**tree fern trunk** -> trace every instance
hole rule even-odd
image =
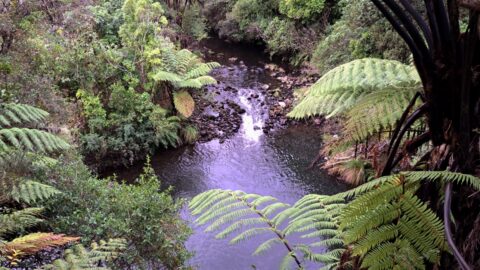
[[[446,8],[443,1],[425,0],[425,8],[428,20],[428,24],[409,6],[408,1],[400,1],[402,6],[391,0],[372,0],[408,44],[414,56],[414,60],[423,82],[424,90],[422,96],[426,109],[427,124],[435,150],[431,152],[428,163],[431,170],[453,170],[458,172],[476,174],[476,162],[479,158],[479,150],[480,70],[480,32],[479,9],[470,7],[469,25],[466,33],[460,34],[459,23],[459,5],[463,5],[465,1],[449,0]],[[453,186],[453,207],[451,212],[456,219],[457,225],[450,236],[450,244],[460,252],[454,255],[460,264],[463,258],[462,254],[468,254],[465,261],[475,268],[480,266],[480,262],[473,259],[479,257],[480,251],[478,245],[471,244],[480,242],[480,225],[476,218],[480,210],[479,203],[480,196],[467,189],[459,189]],[[400,134],[392,143],[393,147],[390,159],[396,155],[398,144],[404,134]],[[432,194],[437,192],[437,187],[429,184],[423,192]],[[389,173],[396,164],[388,161],[383,174]],[[448,203],[445,208],[445,213],[451,213]],[[433,205],[439,198],[430,198]],[[398,129],[402,126],[407,127],[407,123],[400,123]],[[446,226],[450,221],[446,215]]]

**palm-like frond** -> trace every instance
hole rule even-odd
[[[197,196],[189,203],[192,214],[198,216],[196,223],[200,225],[208,224],[206,231],[220,231],[216,238],[223,238],[233,235],[232,243],[237,243],[259,234],[271,234],[273,237],[259,245],[254,254],[262,254],[269,251],[273,245],[282,244],[291,247],[281,263],[281,269],[289,269],[299,254],[303,254],[304,259],[323,263],[325,269],[343,268],[347,265],[359,262],[362,268],[375,269],[425,269],[427,262],[438,266],[441,252],[447,250],[442,220],[429,208],[427,203],[420,200],[415,194],[422,181],[433,181],[446,182],[468,185],[480,191],[480,179],[471,175],[442,171],[444,172],[405,172],[372,180],[350,191],[331,196],[308,194],[292,206],[282,203],[271,197],[245,193],[241,191],[215,190],[208,191]],[[287,238],[295,233],[307,242],[292,247]],[[319,252],[317,247],[322,247],[328,251]]]
[[[39,251],[47,249],[53,247],[58,246],[62,246],[69,243],[78,241],[80,239],[77,237],[69,237],[62,234],[44,233],[33,233],[13,239],[12,241],[6,242],[0,245],[0,253],[6,255],[15,256],[15,259],[21,256],[33,255]]]
[[[186,91],[177,91],[179,92],[174,92],[173,97],[175,107],[180,114],[187,118],[191,116],[193,114],[195,106],[195,102],[190,94]]]
[[[303,99],[289,114],[290,117],[298,118],[302,118],[314,115],[327,115],[328,117],[345,112],[358,102],[361,99],[369,94],[382,90],[388,89],[406,91],[403,89],[413,89],[418,90],[421,86],[421,82],[416,69],[412,66],[405,65],[397,61],[371,58],[356,60],[337,67],[328,72],[313,85],[312,85]]]
[[[425,269],[425,262],[439,265],[440,252],[448,249],[445,240],[443,224],[439,217],[427,205],[414,194],[422,181],[433,181],[448,182],[468,185],[480,190],[480,179],[474,176],[444,171],[440,172],[421,172],[404,172],[397,175],[387,176],[374,180],[352,190],[333,196],[335,198],[355,198],[342,211],[339,228],[343,231],[343,238],[346,244],[353,246],[352,255],[362,258],[362,267],[380,269]]]
[[[22,181],[21,180],[20,184],[13,186],[10,195],[15,201],[20,202],[24,202],[30,204],[39,201],[46,200],[60,193],[60,191],[55,188],[51,186],[34,181],[30,180]]]
[[[43,152],[47,153],[51,152],[64,150],[69,148],[69,145],[62,139],[50,133],[43,131],[35,129],[23,128],[7,128],[3,129],[0,129],[0,151],[6,151],[10,147],[17,149],[23,149],[27,151],[38,152]]]
[[[346,114],[347,120],[344,127],[344,133],[350,141],[362,141],[375,134],[383,130],[393,130],[400,119],[404,111],[414,96],[418,89],[417,88],[406,88],[401,88],[391,89],[393,88],[384,89],[373,92],[358,100],[358,101]]]
[[[59,259],[48,265],[43,266],[41,269],[46,270],[67,270],[71,269],[88,270],[92,269],[99,270],[108,270],[108,267],[100,267],[99,265],[104,264],[101,262],[111,262],[120,255],[122,251],[126,249],[126,241],[122,239],[112,239],[108,241],[101,241],[98,243],[93,243],[89,249],[87,249],[81,245],[77,245],[70,249],[66,250],[64,259]]]
[[[287,248],[287,253],[284,258],[281,269],[290,269],[291,265],[298,260],[300,254],[311,260],[326,263],[339,262],[343,243],[337,230],[338,224],[337,219],[341,209],[344,205],[344,200],[320,195],[309,195],[300,200],[293,206],[279,202],[273,197],[246,193],[239,191],[217,190],[211,190],[196,196],[189,205],[193,215],[197,215],[196,223],[199,225],[210,224],[205,231],[220,231],[215,237],[224,238],[234,235],[230,243],[234,244],[246,240],[258,234],[269,234],[273,237],[258,246],[254,253],[256,255],[265,253],[273,246],[278,244],[283,245]],[[310,239],[311,245],[292,246],[286,237],[298,233],[303,239]],[[337,251],[329,254],[319,254],[314,252],[315,248],[322,246]]]
[[[0,238],[6,234],[17,232],[36,225],[42,221],[38,216],[43,212],[43,208],[27,208],[15,211],[9,214],[0,214]]]
[[[161,51],[155,53],[149,61],[156,66],[150,77],[157,82],[169,82],[178,90],[188,88],[198,89],[209,84],[215,84],[216,80],[212,77],[208,75],[213,69],[221,65],[215,62],[203,63],[199,57],[187,49],[177,50],[171,46],[163,46]]]
[[[9,104],[4,104],[0,105],[0,127],[7,127],[15,125],[30,123],[37,123],[42,121],[46,119],[49,114],[45,111],[29,105],[12,103],[7,103]]]

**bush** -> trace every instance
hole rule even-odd
[[[360,0],[358,1],[341,1],[338,6],[343,6],[341,19],[337,21],[328,29],[327,34],[318,44],[312,56],[312,63],[317,66],[321,74],[341,64],[357,59],[368,57],[373,57],[398,60],[404,62],[408,61],[410,53],[405,43],[375,7],[371,1],[367,0]]]
[[[206,25],[205,18],[201,15],[201,10],[197,4],[191,5],[187,7],[183,14],[182,19],[182,31],[188,35],[193,37],[198,40],[201,40],[207,37]]]
[[[120,84],[114,84],[111,88],[110,100],[103,106],[98,97],[80,90],[77,95],[83,106],[83,114],[86,123],[84,132],[80,138],[81,151],[89,163],[101,168],[122,164],[127,166],[145,158],[147,154],[152,154],[156,148],[161,146],[165,147],[178,145],[180,140],[178,133],[180,126],[178,117],[168,117],[167,112],[160,107],[153,104],[148,93],[138,93],[131,88],[127,89]]]
[[[48,203],[49,217],[54,217],[48,222],[55,231],[80,236],[85,244],[103,239],[120,238],[127,240],[127,249],[121,257],[117,266],[136,266],[157,269],[164,267],[168,269],[182,269],[185,262],[190,256],[185,248],[184,244],[191,231],[178,215],[184,201],[175,201],[170,194],[170,189],[160,191],[160,184],[151,166],[146,166],[142,175],[131,185],[121,184],[111,179],[99,179],[93,176],[87,168],[80,162],[58,164],[53,167],[48,178],[55,179],[50,182],[64,193]]]

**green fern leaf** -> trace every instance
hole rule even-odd
[[[405,65],[397,61],[371,58],[366,58],[353,61],[335,68],[328,72],[311,87],[305,97],[289,114],[290,117],[297,118],[302,118],[314,115],[326,115],[329,117],[344,112],[350,108],[362,98],[369,94],[379,90],[392,89],[419,89],[421,86],[421,81],[414,67]]]

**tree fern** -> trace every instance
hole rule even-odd
[[[377,91],[382,90],[390,89],[394,91],[413,91],[421,87],[421,82],[415,68],[412,66],[405,65],[397,61],[368,58],[353,61],[337,67],[328,72],[311,87],[306,95],[294,109],[289,113],[289,117],[300,118],[316,115],[327,115],[328,117],[345,112],[366,96]]]
[[[31,180],[26,180],[28,181],[23,181],[18,185],[13,186],[11,193],[11,197],[18,202],[24,202],[30,204],[39,201],[48,199],[60,193],[61,192],[51,186],[47,185]]]
[[[195,102],[190,94],[186,91],[178,91],[173,94],[174,102],[175,107],[180,114],[187,118],[191,116],[193,113],[195,105]]]
[[[63,140],[49,133],[35,129],[15,127],[15,125],[22,125],[32,123],[36,124],[46,119],[48,113],[40,109],[28,105],[20,104],[4,104],[0,106],[0,152],[6,151],[9,148],[20,149],[28,151],[45,152],[45,153],[64,150],[70,146]]]
[[[388,88],[373,92],[358,100],[358,101],[346,114],[347,120],[344,127],[344,133],[347,140],[356,141],[362,141],[375,134],[383,130],[393,130],[400,119],[404,111],[414,96],[418,89],[414,88]]]
[[[108,241],[100,241],[98,244],[93,242],[89,249],[87,249],[81,245],[77,245],[72,248],[65,251],[64,259],[59,259],[50,264],[44,266],[40,269],[47,270],[62,270],[77,269],[88,270],[92,269],[99,270],[108,270],[108,267],[99,267],[104,262],[110,262],[117,258],[126,247],[126,241],[122,239],[112,239]]]
[[[338,225],[337,219],[340,211],[344,204],[343,199],[317,195],[310,195],[305,197],[293,206],[279,202],[274,197],[245,193],[240,191],[218,190],[212,190],[196,196],[189,205],[193,215],[197,215],[196,224],[201,225],[209,224],[205,231],[219,231],[215,238],[224,238],[234,235],[230,242],[234,244],[248,239],[259,234],[270,234],[272,237],[258,246],[254,253],[256,255],[262,254],[269,251],[275,245],[283,245],[286,249],[286,253],[279,269],[290,269],[295,262],[298,267],[302,267],[300,254],[306,259],[326,263],[331,263],[339,260],[340,254],[339,249],[334,253],[327,255],[318,254],[313,251],[318,247],[337,248],[343,246],[336,229]],[[286,238],[294,234],[300,234],[302,238],[310,239],[311,244],[307,245],[293,246]]]
[[[310,194],[304,197],[292,206],[279,202],[275,198],[236,191],[211,190],[197,196],[189,203],[192,214],[198,216],[196,223],[200,225],[208,224],[206,231],[220,231],[216,238],[224,238],[233,235],[232,243],[237,243],[259,234],[272,234],[271,238],[259,245],[254,253],[256,255],[268,252],[273,245],[282,244],[287,247],[287,254],[281,262],[281,269],[289,269],[295,260],[300,258],[323,263],[323,269],[344,269],[349,266],[373,269],[425,269],[427,262],[435,265],[439,265],[440,253],[448,250],[442,221],[430,208],[428,203],[421,201],[415,194],[422,181],[435,181],[443,183],[454,183],[468,185],[480,191],[480,179],[470,175],[443,171],[441,172],[405,172],[372,180],[352,190],[331,196]],[[286,239],[295,233],[305,240],[305,244],[293,245]],[[319,251],[318,247],[325,248]]]
[[[408,268],[417,269],[425,269],[425,262],[439,265],[440,251],[447,250],[444,233],[443,224],[439,217],[429,208],[428,204],[420,200],[415,194],[421,181],[435,181],[448,182],[469,185],[480,191],[480,180],[474,176],[443,171],[445,172],[405,172],[397,175],[387,176],[374,180],[354,189],[334,196],[338,198],[354,198],[342,211],[339,228],[342,232],[345,244],[353,246],[352,255],[361,257],[362,267],[376,269],[404,269]]]
[[[173,47],[170,42],[166,42],[161,43],[165,43],[161,50],[153,50],[149,55],[149,60],[155,67],[150,75],[153,80],[159,82],[168,82],[172,84],[174,88],[178,90],[188,88],[198,89],[209,84],[215,84],[216,80],[210,76],[206,75],[209,73],[215,68],[221,66],[215,62],[203,63],[199,57],[187,49],[178,50]]]
[[[38,216],[43,212],[43,208],[25,208],[25,209],[13,211],[7,214],[0,213],[0,240],[4,235],[8,234],[21,231],[25,229],[36,225],[42,221]]]
[[[45,111],[34,107],[29,105],[12,103],[7,103],[9,104],[4,104],[0,105],[0,127],[7,127],[15,125],[30,123],[37,123],[42,121],[46,119],[49,114]]]
[[[0,150],[5,150],[9,147],[13,147],[17,149],[23,149],[28,151],[41,152],[51,152],[63,150],[67,149],[69,146],[65,141],[50,133],[34,129],[24,128],[9,128],[5,129],[0,129]]]
[[[32,233],[24,236],[18,237],[11,241],[5,242],[0,245],[0,254],[7,255],[5,256],[10,257],[10,261],[17,261],[19,257],[31,255],[35,254],[39,251],[51,248],[57,246],[62,246],[79,240],[79,237],[68,237],[64,235],[60,234],[46,233]]]

